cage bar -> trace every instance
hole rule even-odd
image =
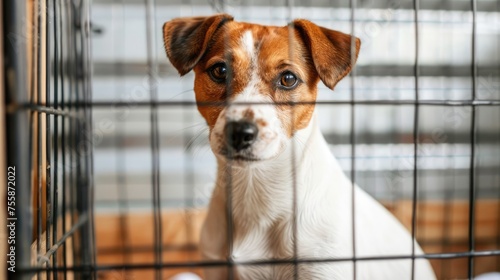
[[[413,183],[412,206],[412,210],[411,243],[411,253],[412,257],[411,278],[413,280],[415,277],[415,247],[417,227],[417,212],[418,190],[418,153],[419,131],[419,77],[420,75],[419,68],[419,13],[420,5],[419,0],[414,0],[414,11],[415,33],[415,55],[414,68],[415,90],[415,101],[414,112],[413,143],[414,147],[413,154],[414,152],[413,165]]]
[[[18,111],[7,115],[6,119],[7,135],[7,156],[7,166],[15,167],[16,175],[16,201],[18,205],[30,205],[30,199],[31,193],[29,179],[26,175],[30,173],[28,161],[30,156],[26,147],[27,140],[29,136],[29,116],[24,112]],[[10,44],[4,43],[4,51],[9,60],[5,62],[5,73],[10,71],[17,74],[10,80],[5,79],[6,92],[6,97],[7,103],[23,103],[27,102],[29,94],[26,82],[27,78],[26,57],[17,55],[20,50],[25,50],[27,46],[25,41],[21,40],[13,41],[11,38]],[[32,211],[27,207],[16,207],[15,219],[17,226],[16,237],[19,243],[16,248],[16,263],[18,267],[29,267],[30,263],[30,245],[32,228],[29,223],[23,223],[22,221],[32,221]],[[22,34],[22,21],[26,8],[26,3],[23,1],[4,1],[3,6],[4,34],[13,36],[17,34]],[[30,276],[11,273],[9,276],[18,279],[29,279]]]
[[[471,105],[471,116],[470,135],[471,139],[470,146],[470,165],[469,182],[470,186],[469,197],[469,222],[468,226],[469,236],[469,251],[474,253],[475,247],[475,210],[476,190],[475,163],[476,151],[475,147],[476,143],[476,107]],[[476,0],[471,0],[472,22],[472,37],[471,58],[472,86],[471,99],[473,102],[476,98],[477,86],[477,72],[476,49],[476,17],[477,5]],[[469,279],[473,279],[474,275],[474,258],[471,256],[468,257],[468,275]]]

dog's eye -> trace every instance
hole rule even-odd
[[[298,79],[293,73],[289,72],[286,72],[282,74],[279,81],[279,85],[285,89],[293,89],[298,83]]]
[[[213,80],[218,83],[224,83],[226,79],[227,72],[227,68],[225,64],[223,63],[218,63],[211,67],[208,72],[209,72],[209,74],[212,79]]]

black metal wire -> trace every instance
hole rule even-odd
[[[412,210],[412,217],[411,224],[412,222],[411,233],[411,253],[412,257],[411,262],[411,280],[415,279],[415,252],[416,242],[415,242],[417,227],[417,221],[418,181],[418,153],[419,131],[419,16],[419,0],[414,0],[414,10],[415,32],[415,60],[414,64],[415,94],[414,120],[413,135],[414,150],[413,181]]]
[[[295,97],[291,101],[295,103],[291,106],[290,121],[290,126],[293,134],[291,144],[291,152],[290,159],[291,163],[292,181],[292,239],[293,257],[294,280],[298,280],[300,271],[299,272],[298,253],[299,240],[298,229],[298,202],[297,165],[296,161],[297,157],[296,152],[296,141],[295,137],[296,130],[294,121],[295,117],[295,107],[296,109]],[[294,29],[292,16],[293,0],[286,0],[287,10],[287,21],[292,23],[288,25],[288,43],[290,46],[295,43],[294,40]],[[294,48],[290,47],[289,50],[289,59],[293,61],[294,55]]]
[[[214,106],[223,107],[227,105],[223,102],[214,102],[178,101],[160,100],[154,103],[150,101],[95,101],[90,104],[83,102],[77,102],[72,105],[80,108],[89,105],[95,108],[100,108],[104,107],[115,108],[127,107],[133,109],[137,109],[141,107],[161,106],[170,107],[193,106],[206,107]],[[491,99],[489,100],[419,100],[418,102],[414,100],[356,100],[356,105],[376,106],[383,105],[400,106],[404,105],[447,106],[500,106],[500,100]],[[276,105],[285,106],[308,105],[351,105],[351,100],[333,100],[331,101],[322,101],[310,102],[306,101],[294,102],[275,102],[271,103],[267,102],[232,102],[233,105]],[[20,104],[15,108],[44,112],[50,114],[63,114],[67,116],[73,116],[66,111],[57,110],[53,108],[29,104]]]
[[[43,256],[39,256],[38,263],[39,266],[50,261],[50,258],[54,258],[57,254],[57,250],[62,246],[63,246],[65,241],[69,238],[78,230],[87,223],[90,221],[88,214],[84,214],[79,217],[77,222],[73,225],[71,229],[64,233],[61,238],[56,240],[51,248],[47,248],[46,252]],[[56,271],[61,268],[54,265],[54,270]],[[65,270],[68,268],[64,265],[61,270]],[[56,277],[55,274],[52,276]]]
[[[37,114],[37,153],[38,177],[37,209],[38,207],[37,216],[37,256],[40,256],[42,252],[41,248],[42,240],[42,234],[43,228],[42,224],[43,208],[43,193],[42,180],[43,176],[42,151],[42,139],[41,141],[42,133],[42,115],[39,111]],[[37,55],[39,59],[42,55],[41,41],[42,27],[42,4],[40,1],[38,9],[38,28],[37,33],[41,35],[37,39],[38,43],[37,48],[38,46]],[[42,79],[43,67],[40,60],[38,60],[38,74],[37,104],[41,107],[42,89]],[[45,32],[47,38],[46,55],[50,54],[50,50],[48,40],[50,26],[47,23]],[[46,92],[50,91],[50,79],[46,79]],[[50,63],[47,63],[50,56],[46,56],[46,65],[48,68]],[[49,9],[49,4],[47,0],[46,7],[47,13]],[[42,273],[38,271],[37,275],[40,279]],[[46,271],[46,278],[48,274]]]
[[[96,247],[95,228],[95,218],[94,211],[95,207],[94,203],[95,199],[94,194],[94,159],[92,150],[94,146],[92,139],[88,143],[88,148],[89,152],[87,158],[88,169],[87,172],[88,181],[87,182],[89,196],[87,208],[90,218],[88,232],[90,239],[90,261],[94,267],[97,263]],[[85,17],[85,35],[84,39],[85,43],[85,59],[84,64],[86,67],[86,74],[84,77],[86,88],[86,94],[87,102],[91,102],[93,100],[92,89],[92,74],[91,31],[91,2],[86,2]],[[86,111],[86,118],[89,131],[93,131],[93,119],[92,106],[89,106]],[[97,272],[94,268],[91,275],[93,279],[97,279]]]
[[[76,175],[75,182],[77,187],[74,192],[74,198],[77,203],[74,213],[75,216],[79,216],[84,212],[86,197],[86,186],[85,165],[83,158],[88,151],[86,151],[86,146],[87,140],[83,134],[86,128],[84,122],[75,122],[75,140],[75,161]],[[76,68],[84,68],[83,61],[83,44],[82,15],[82,2],[77,3],[72,0],[73,9],[75,16],[75,27],[74,44],[76,64]],[[75,102],[73,105],[79,102],[86,103],[83,97],[86,93],[83,83],[83,77],[79,77],[76,84],[75,97]],[[83,225],[78,236],[81,237],[80,246],[85,247],[87,239],[87,231]],[[86,261],[88,260],[88,251],[84,251],[80,257],[74,260],[82,265],[88,265]],[[86,108],[85,104],[76,108],[75,107],[75,112],[80,118],[84,118],[84,112]],[[85,278],[91,278],[87,270],[81,275]],[[73,225],[76,224],[75,217],[73,217]],[[77,241],[76,239],[73,245],[77,247]],[[86,70],[80,69],[81,73]],[[75,257],[79,256],[75,253]]]
[[[164,252],[196,252],[198,249],[198,245],[194,243],[189,244],[175,245],[164,244],[162,247]],[[113,246],[107,247],[99,247],[99,255],[114,255],[119,253],[123,253],[123,249],[119,247]],[[138,245],[136,246],[131,246],[128,248],[129,252],[140,253],[150,253],[153,251],[151,247],[146,245]],[[492,244],[498,242],[496,237],[491,238],[484,238],[476,241],[476,245],[484,246]],[[448,246],[468,246],[468,240],[463,240],[459,241],[448,242]],[[426,245],[435,246],[444,244],[440,239],[433,239],[431,240],[426,240],[425,243]],[[452,249],[448,249],[443,252],[448,252]],[[357,260],[356,257],[352,259]]]
[[[127,179],[125,175],[126,164],[124,154],[122,151],[125,147],[124,142],[125,141],[123,133],[124,127],[119,115],[119,111],[115,115],[116,131],[115,135],[117,175],[116,174],[117,190],[117,196],[119,208],[119,225],[121,248],[123,255],[123,263],[130,263],[129,237],[128,224],[128,202]],[[114,39],[116,43],[114,47],[115,55],[125,44],[125,31],[123,27],[125,24],[125,9],[123,0],[115,0],[117,7],[120,11],[120,19],[118,20],[113,19],[114,24],[113,28],[120,30]],[[123,64],[119,58],[115,64],[117,76],[117,80],[123,78]],[[123,90],[119,83],[115,83],[117,99]]]
[[[472,105],[471,110],[470,141],[470,152],[469,195],[469,222],[468,226],[469,240],[469,251],[474,253],[475,247],[475,203],[476,189],[475,182],[476,178],[475,169],[475,161],[476,151],[475,147],[476,143],[476,107]],[[476,0],[471,0],[472,22],[472,34],[471,59],[472,57],[471,65],[472,85],[471,100],[475,102],[477,93],[477,71],[476,48],[476,18],[477,4]],[[474,257],[470,256],[468,258],[468,278],[472,280],[474,276]]]
[[[351,65],[353,68],[350,75],[351,112],[350,119],[351,124],[350,131],[351,161],[351,216],[352,222],[351,226],[352,236],[352,252],[354,260],[353,263],[353,280],[357,279],[356,245],[356,204],[355,206],[356,198],[356,134],[355,130],[356,126],[356,115],[355,98],[356,100],[355,84],[356,70],[354,66],[356,61],[356,41],[355,22],[356,0],[350,0],[351,20],[351,32],[350,53]]]
[[[235,277],[235,262],[233,256],[234,227],[233,206],[233,162],[230,158],[227,162],[228,168],[226,168],[225,173],[221,176],[225,176],[226,180],[224,188],[225,194],[225,208],[226,230],[227,261],[225,262],[227,269],[227,276],[228,280],[233,280]],[[226,4],[224,0],[213,0],[212,4],[212,8],[219,12],[226,12]],[[229,97],[233,95],[234,91],[231,83],[226,82],[227,92],[227,96]],[[224,48],[224,55],[228,65],[231,65],[232,57],[228,51]],[[227,97],[221,104],[225,107],[229,107],[235,103]],[[227,81],[232,81],[233,73],[229,67],[227,74]],[[229,36],[225,33],[223,38],[225,42],[225,45],[229,45]],[[230,121],[226,115],[225,117],[226,124]]]
[[[155,20],[154,12],[155,0],[145,0],[146,16],[146,32],[149,87],[151,104],[150,111],[150,127],[152,163],[152,197],[154,220],[154,230],[155,262],[156,266],[155,273],[156,280],[162,280],[162,272],[160,268],[162,261],[162,228],[161,211],[160,176],[159,141],[157,103],[158,98],[157,93],[156,74],[157,76],[157,65],[155,55],[155,35],[154,18]]]
[[[489,251],[461,252],[446,253],[411,255],[392,255],[380,256],[358,257],[355,260],[359,262],[372,261],[379,261],[398,260],[425,259],[429,260],[436,259],[453,259],[469,257],[485,257],[500,256],[500,250],[487,250]],[[248,266],[263,265],[292,265],[296,262],[300,264],[321,263],[353,262],[355,258],[327,258],[323,259],[281,259],[259,260],[239,262],[234,262],[234,265]],[[91,269],[98,271],[113,270],[139,270],[156,269],[157,265],[153,263],[137,263],[124,265],[120,264],[104,265],[99,265],[91,266],[87,265],[68,267],[67,269],[71,271],[87,271]],[[223,267],[228,265],[228,261],[192,261],[190,262],[164,262],[159,266],[163,269],[188,268],[219,267]],[[21,268],[27,272],[35,272],[39,270],[45,270],[52,271],[56,269],[62,269],[51,267],[46,269],[42,268],[30,267],[32,268]]]
[[[45,145],[46,167],[45,174],[46,172],[45,183],[46,188],[45,192],[46,208],[45,233],[45,247],[46,249],[52,246],[51,239],[52,209],[53,205],[51,193],[53,189],[52,176],[52,162],[51,157],[52,141],[53,139],[51,133],[51,114],[45,114]],[[54,74],[54,92],[58,91],[58,81],[57,77],[58,69],[57,63],[53,64]],[[45,101],[44,105],[51,106],[51,97],[50,90],[45,91]],[[54,59],[57,61],[57,47],[58,43],[56,34],[54,34]],[[56,6],[55,0],[54,0],[53,7],[53,18],[55,23],[57,21]],[[50,72],[46,72],[46,79],[50,81]],[[53,257],[47,265],[53,265]],[[49,271],[46,271],[46,278],[50,277]],[[56,30],[54,25],[54,33]],[[47,35],[51,33],[48,31]],[[49,48],[47,43],[47,48]]]
[[[54,45],[54,101],[53,105],[57,110],[58,106],[60,88],[63,89],[62,80],[60,86],[59,79],[62,79],[62,54],[60,55],[61,40],[60,35],[60,27],[57,26],[61,24],[63,19],[60,16],[60,8],[59,10],[57,1],[54,1],[53,8],[54,18],[53,23]],[[52,244],[57,244],[57,238],[58,200],[58,151],[59,147],[58,134],[58,116],[54,115],[54,135],[52,139],[53,143],[53,167],[51,163],[49,170],[53,170],[53,179],[52,190],[48,191],[53,194],[52,203],[47,204],[53,208],[51,217],[52,229]],[[53,261],[52,264],[54,267],[58,267],[57,254],[51,256]],[[58,274],[55,270],[52,277],[56,280],[58,279]],[[47,92],[47,102],[50,97],[50,92]],[[49,231],[47,227],[46,233],[49,237]],[[51,246],[47,242],[47,250]],[[47,115],[49,119],[51,115]]]
[[[453,237],[451,236],[452,230],[452,222],[453,214],[452,200],[455,194],[456,177],[455,170],[451,170],[447,172],[449,172],[453,178],[447,182],[443,182],[445,187],[444,206],[444,219],[442,227],[442,247],[444,251],[450,250],[450,249],[453,244],[450,239]],[[450,275],[451,269],[451,265],[447,262],[442,261],[440,264],[441,272],[440,278],[445,279],[446,275]],[[441,10],[448,10],[450,5],[450,1],[449,0],[441,2]],[[455,144],[456,140],[456,132],[452,132],[450,136],[449,142]],[[452,158],[448,160],[448,164],[454,166],[456,161],[455,155]],[[454,146],[450,145],[449,150],[449,154],[454,155],[456,150]],[[446,68],[444,72],[445,76],[448,77],[450,76],[450,69]],[[445,98],[448,94],[450,99],[452,96],[450,89],[445,94]],[[443,21],[443,17],[440,15],[440,21]],[[444,24],[445,23],[440,23],[440,29]],[[449,34],[453,37],[452,33]],[[453,111],[456,108],[452,108]]]
[[[69,211],[70,213],[70,226],[73,227],[76,223],[75,219],[77,211],[77,192],[74,186],[78,186],[79,174],[78,149],[79,142],[78,144],[79,123],[76,118],[70,118],[69,120],[70,128],[69,126],[70,138],[70,151],[69,156],[70,162],[69,166],[70,170],[69,198],[71,202]],[[80,67],[78,59],[77,40],[77,16],[76,7],[73,1],[69,2],[70,18],[69,24],[70,28],[70,45],[69,43],[71,57],[70,62],[72,73],[77,73],[77,68]],[[76,116],[79,112],[77,107],[75,105],[79,100],[79,82],[76,76],[71,74],[70,83],[70,89],[72,94],[69,97],[68,111]],[[78,261],[75,250],[76,246],[76,238],[71,238],[72,255],[72,259],[75,263]]]
[[[67,150],[66,131],[66,118],[62,117],[61,120],[61,146],[62,176],[61,180],[62,184],[62,227],[62,235],[66,234],[66,229],[67,206],[67,191],[68,183],[67,185],[66,166],[66,154]],[[70,15],[68,11],[68,6],[66,2],[62,2],[61,5],[61,13],[65,10],[66,19],[66,23],[67,24],[63,25],[61,20],[60,28],[65,30],[64,35],[65,38],[64,43],[65,44],[61,43],[61,52],[63,55],[64,45],[69,45],[68,39],[69,35],[68,28],[68,20],[71,24]],[[62,261],[64,270],[63,271],[63,279],[67,279],[68,271],[64,268],[67,268],[67,256],[68,246],[65,241],[62,244]],[[65,104],[65,90],[67,83],[65,83],[65,73],[61,77],[62,83],[61,106],[61,110],[65,109],[64,102]],[[65,58],[62,54],[63,59],[69,60],[69,56],[67,52]],[[61,63],[61,72],[64,73],[66,72],[63,70],[64,64]],[[64,70],[68,70],[69,63],[67,64]],[[58,170],[61,167],[57,166]]]

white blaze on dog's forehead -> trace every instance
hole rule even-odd
[[[235,95],[234,101],[239,102],[254,102],[267,101],[265,97],[260,93],[258,87],[258,83],[261,82],[257,74],[258,69],[258,65],[256,65],[257,56],[255,48],[253,34],[251,30],[246,30],[243,34],[240,40],[241,47],[248,56],[247,60],[248,59],[252,62],[248,74],[247,80],[248,82],[245,86],[242,91]]]
[[[250,30],[246,30],[248,31],[245,31],[241,39],[241,44],[251,59],[254,60],[255,56],[254,47],[254,40],[252,32]]]
[[[262,120],[269,124],[273,124],[278,121],[276,107],[272,105],[273,101],[270,96],[260,91],[259,84],[263,82],[258,75],[258,66],[256,62],[257,58],[257,51],[255,47],[253,35],[251,31],[245,31],[240,40],[240,46],[243,52],[249,56],[245,59],[252,61],[250,69],[245,73],[247,82],[241,91],[231,96],[232,103],[224,112],[223,116],[218,118],[222,120],[222,121],[229,120],[237,121],[245,118],[250,111],[254,118]]]

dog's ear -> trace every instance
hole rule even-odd
[[[216,30],[222,26],[225,22],[233,20],[232,16],[225,14],[220,14],[215,16],[205,17],[197,17],[179,18],[166,22],[163,27],[164,44],[168,58],[172,64],[178,71],[181,76],[191,71],[201,58],[205,52],[210,41]]]
[[[302,40],[309,51],[317,72],[320,78],[326,86],[333,90],[336,84],[351,71],[357,58],[361,43],[359,39],[355,37],[355,52],[354,57],[351,57],[351,44],[352,36],[343,33],[318,26],[307,20],[294,20],[292,25],[299,33]]]

